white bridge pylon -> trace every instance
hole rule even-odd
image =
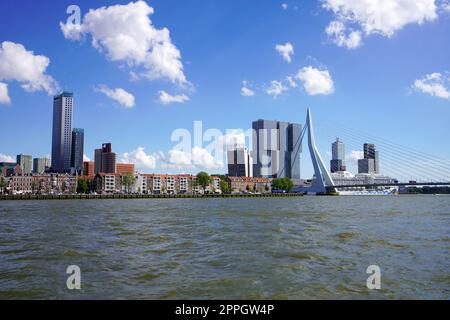
[[[308,193],[326,193],[328,188],[334,189],[334,183],[331,177],[315,144],[314,129],[313,131],[312,117],[310,108],[308,108],[306,122],[301,134],[300,141],[301,145],[304,137],[307,131],[308,133],[308,144],[312,162],[314,168],[315,176],[311,187],[305,188]]]

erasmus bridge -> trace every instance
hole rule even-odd
[[[424,153],[401,146],[389,141],[358,132],[354,132],[343,126],[339,128],[345,139],[352,147],[360,145],[368,141],[375,142],[382,152],[383,166],[383,173],[395,178],[394,182],[350,184],[336,184],[327,168],[322,156],[317,148],[316,143],[311,110],[308,109],[305,125],[303,128],[298,142],[301,144],[306,136],[308,137],[308,146],[314,171],[314,178],[311,185],[302,188],[304,192],[318,194],[326,194],[339,192],[339,189],[361,187],[370,189],[380,187],[426,186],[450,186],[450,160],[441,159]]]

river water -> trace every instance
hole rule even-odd
[[[309,197],[288,198],[208,199],[77,200],[57,201],[0,201],[0,299],[450,299],[450,196],[336,197]],[[366,285],[368,265],[378,265],[381,270],[381,290],[369,290]],[[71,264],[81,268],[81,290],[68,290],[66,269]]]

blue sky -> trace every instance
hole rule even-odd
[[[450,7],[446,1],[420,0],[408,1],[426,4],[427,10],[421,13],[402,0],[384,0],[385,5],[398,4],[401,11],[385,13],[382,7],[377,8],[386,19],[371,21],[370,10],[354,0],[294,1],[228,0],[195,0],[190,1],[164,0],[147,1],[145,6],[153,8],[150,30],[169,29],[171,38],[163,40],[169,51],[178,50],[180,57],[175,54],[166,61],[136,58],[139,54],[125,43],[116,48],[101,42],[96,48],[92,44],[93,34],[108,25],[108,21],[96,20],[74,39],[62,32],[60,22],[66,23],[68,5],[75,4],[80,7],[82,18],[91,9],[122,4],[127,11],[129,1],[109,1],[17,0],[0,2],[0,44],[6,41],[21,45],[29,52],[47,57],[50,63],[41,72],[55,81],[21,74],[26,68],[11,70],[17,62],[9,62],[10,70],[0,63],[0,83],[7,84],[7,98],[0,88],[1,158],[6,159],[20,153],[31,154],[35,157],[49,155],[51,150],[52,90],[66,89],[75,92],[74,127],[85,128],[85,154],[93,159],[93,150],[105,142],[112,142],[114,150],[123,158],[136,162],[142,171],[197,172],[203,165],[211,172],[225,171],[217,166],[208,166],[208,159],[201,151],[197,162],[191,167],[185,159],[169,152],[177,144],[169,139],[174,129],[181,128],[193,130],[193,121],[202,120],[204,128],[231,129],[236,128],[249,129],[252,121],[261,118],[274,119],[304,123],[306,108],[311,106],[316,124],[319,148],[326,158],[333,138],[341,133],[335,123],[345,124],[346,129],[371,133],[375,136],[450,160],[450,149],[447,141],[450,134],[450,100],[447,95],[450,89]],[[288,62],[274,47],[291,43],[294,52]],[[278,81],[285,90],[276,96],[267,93],[273,81]],[[162,90],[176,100],[190,100],[182,102],[163,103],[160,99]],[[120,102],[108,97],[118,87],[130,95],[115,92]],[[242,95],[243,81],[247,81],[245,86],[255,95]],[[311,167],[304,161],[303,176],[310,175]],[[345,24],[340,28],[328,29],[333,21]],[[358,13],[359,20],[344,20],[353,13]],[[145,30],[132,35],[137,38],[148,36]],[[297,86],[292,88],[287,79],[291,75]],[[174,61],[181,63],[182,69],[171,68]],[[42,82],[53,83],[56,88],[48,88]],[[152,73],[152,80],[142,75],[147,72]],[[32,83],[34,91],[22,86]],[[126,57],[121,56],[121,50],[126,50]],[[131,73],[141,75],[134,80]]]

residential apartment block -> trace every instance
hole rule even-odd
[[[206,192],[207,193],[220,193],[220,177],[212,177],[212,181],[210,185],[206,187],[204,191],[196,183],[196,177],[188,174],[175,175],[167,174],[135,174],[135,183],[131,186],[130,190],[127,190],[123,182],[123,175],[116,173],[98,173],[95,177],[93,181],[95,191],[99,193],[116,193],[129,191],[132,193],[155,194],[194,194]]]
[[[31,193],[40,194],[63,193],[73,193],[76,191],[77,183],[77,179],[75,176],[68,174],[32,174],[28,175],[14,175],[7,177],[8,186],[7,190],[13,194],[26,194]]]

